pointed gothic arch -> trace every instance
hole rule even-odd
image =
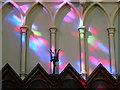
[[[86,22],[86,18],[90,11],[92,10],[97,6],[100,10],[104,12],[104,13],[107,18],[109,28],[111,25],[111,21],[110,16],[105,8],[99,3],[93,3],[91,4],[90,4],[88,8],[87,8],[83,14],[84,19],[83,22],[84,20],[83,24],[84,26]]]
[[[43,8],[45,8],[50,16],[50,18],[52,18],[52,14],[50,9],[44,4],[40,2],[35,2],[37,3],[34,3],[30,9],[28,11],[25,16],[25,24],[24,22],[25,26],[27,23],[27,19],[28,21],[29,16],[32,12],[33,9],[38,5],[39,5]]]

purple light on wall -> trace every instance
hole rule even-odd
[[[64,20],[65,22],[70,23],[73,21],[68,17],[65,17]]]
[[[76,17],[74,14],[75,13],[73,9],[71,7],[70,10],[71,8],[70,13],[69,11],[65,17],[64,16],[64,21],[68,23],[74,22],[72,21],[77,18]]]
[[[100,60],[92,56],[89,56],[89,59],[92,64],[97,66],[100,62],[98,61]]]

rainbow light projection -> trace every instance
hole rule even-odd
[[[88,31],[90,31],[92,35],[88,38],[88,45],[89,43],[88,47],[88,51],[93,54],[94,54],[94,56],[92,55],[89,56],[89,59],[92,64],[93,65],[97,66],[99,63],[103,64],[109,72],[110,69],[109,62],[110,61],[102,58],[99,58],[95,57],[95,52],[97,51],[101,51],[106,54],[108,55],[109,54],[109,50],[107,46],[106,48],[106,46],[102,44],[102,42],[97,39],[97,36],[98,34],[96,29],[90,26],[89,27]],[[91,67],[89,70],[90,73],[93,71]]]
[[[64,30],[65,29],[66,29],[69,31],[66,33],[70,34],[68,35],[72,37],[72,39],[77,39],[74,37],[79,37],[79,33],[76,29],[78,28],[76,28],[79,23],[79,18],[78,20],[79,16],[80,15],[76,15],[80,13],[78,12],[76,12],[74,8],[70,6],[72,6],[71,4],[69,7],[70,11],[64,16],[61,24],[60,27],[65,27],[63,26],[67,27],[64,25],[72,26],[74,23],[74,26],[70,28],[68,27],[69,28],[58,28],[63,30],[63,31],[60,32],[63,32]],[[71,63],[75,69],[79,72],[80,72],[80,62],[78,62],[79,60],[79,54],[77,55],[73,56],[75,57],[76,56],[76,58],[67,57],[68,53],[67,52],[63,50],[64,52],[64,56],[60,56],[60,63],[62,62],[62,66],[61,64],[59,65],[60,67],[60,71],[59,71],[60,73],[63,69],[64,71],[65,66],[69,63]],[[61,3],[58,7],[60,7],[60,8],[64,5],[70,5],[68,4],[71,2],[67,2],[67,4],[66,3],[66,2]],[[63,47],[62,47],[63,49],[65,48]],[[56,6],[55,8],[57,8]],[[77,23],[76,21],[77,19]],[[69,61],[66,61],[67,60]],[[76,63],[77,62],[79,63]]]
[[[38,30],[37,26],[33,24],[31,30],[32,28],[33,35],[30,36],[30,40],[29,45],[30,47],[33,51],[39,58],[42,62],[50,63],[49,62],[49,55],[47,49],[48,43],[49,42],[41,37],[43,36],[41,32],[39,31]],[[43,56],[40,56],[41,53]]]
[[[29,46],[34,53],[39,57],[41,61],[46,63],[47,62],[49,66],[49,59],[50,61],[49,57],[50,57],[46,47],[49,45],[49,42],[41,37],[44,35],[39,31],[38,32],[38,28],[37,25],[33,24],[31,30],[32,28],[33,35],[30,35],[30,39],[29,39],[30,41]],[[103,41],[99,41],[96,37],[98,34],[97,30],[93,27],[91,26],[90,25],[88,30],[93,34],[90,37],[89,35],[88,42],[88,51],[93,54],[98,50],[98,51],[102,51],[104,53],[109,54],[108,46],[107,48],[105,45],[101,42]],[[10,17],[5,19],[12,23],[16,25],[17,27],[15,28],[15,32],[14,32],[19,38],[20,36],[20,30],[19,28],[22,24],[22,19],[18,16],[14,14]],[[107,60],[103,58],[100,59],[92,55],[91,55],[87,58],[89,58],[90,62],[92,62],[92,64],[96,66],[100,63],[102,63],[107,69],[108,71],[110,67],[109,66],[109,60]],[[73,23],[73,20],[77,19],[76,18],[74,14],[76,12],[71,8],[70,12],[64,17],[63,21],[67,23]],[[65,57],[65,53],[61,51],[60,52],[60,59],[59,66],[60,72],[64,69],[67,64],[68,63],[63,60],[67,59]],[[28,4],[20,6],[21,10],[22,10],[23,14],[27,14],[26,13],[30,7],[30,6],[31,5]],[[71,35],[77,38],[79,38],[79,32],[74,31],[70,31]],[[81,13],[81,17],[78,27],[76,29],[80,27],[81,26],[83,26],[83,18]],[[53,6],[55,9],[59,9],[64,3],[64,2],[62,3],[61,4],[57,6]],[[81,67],[80,66],[79,62],[77,62],[75,63],[77,68]],[[13,2],[12,2],[16,8],[19,8],[17,4]],[[25,42],[25,38],[23,37],[22,36],[22,40],[23,44]],[[89,70],[90,74],[93,70],[91,67]],[[40,56],[40,54],[41,52],[43,56]],[[1,7],[5,4],[7,3],[5,2]],[[65,0],[64,0],[65,2],[67,1]],[[83,53],[82,56],[84,55]],[[12,12],[14,12],[13,10]],[[81,64],[83,65],[85,64]],[[85,66],[81,66],[83,67]],[[46,60],[48,61],[45,61]]]
[[[47,62],[48,64],[49,60],[49,55],[47,51],[46,46],[48,45],[48,41],[42,38],[42,33],[39,32],[37,26],[33,24],[31,29],[33,30],[31,30],[33,33],[33,35],[30,35],[29,44],[29,46],[32,50],[39,58],[42,62]],[[15,24],[17,27],[15,28],[15,32],[14,32],[19,38],[20,36],[20,28],[19,27],[23,25],[22,20],[19,16],[15,15],[11,15],[11,17],[4,19],[7,20],[11,23]],[[26,13],[30,7],[30,5],[26,4],[28,5],[24,5],[20,6],[20,7],[24,14],[26,14]],[[25,38],[23,35],[22,37],[22,41],[24,44],[25,40]],[[41,57],[40,54],[41,52],[43,56],[44,54],[44,56]],[[14,5],[18,7],[17,4],[14,3]],[[15,10],[11,11],[11,12],[15,12],[13,11]],[[46,60],[48,61],[45,61]]]

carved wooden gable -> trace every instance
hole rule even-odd
[[[24,81],[24,87],[27,88],[50,88],[52,85],[51,79],[47,72],[42,68],[40,64],[37,64],[37,65],[26,78]]]
[[[104,68],[102,64],[99,64],[97,67],[88,78],[87,82],[85,83],[87,83],[87,87],[90,88],[111,88],[116,87],[114,85],[116,81],[115,80],[111,74]]]
[[[11,67],[9,64],[6,64],[2,69],[2,87],[5,88],[18,88],[22,87],[22,81],[20,77],[18,75]]]
[[[84,88],[85,86],[85,81],[84,80],[80,75],[71,65],[72,64],[68,64],[67,66],[62,72],[58,78],[56,83],[56,87],[61,88]]]

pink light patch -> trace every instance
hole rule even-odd
[[[101,59],[102,64],[107,68],[108,71],[110,67],[110,63],[109,60],[103,59]]]
[[[16,27],[15,30],[16,32],[20,32],[20,27]]]
[[[81,53],[81,59],[84,59],[84,55],[85,54]]]
[[[66,16],[64,19],[65,22],[70,23],[73,21],[68,17]]]
[[[64,53],[61,51],[59,52],[60,56],[64,56]]]
[[[90,52],[94,52],[95,51],[93,47],[89,46],[88,45],[88,49]]]
[[[93,35],[97,36],[95,35],[97,35],[96,29],[90,26],[89,29],[89,30],[92,34]]]
[[[92,56],[89,56],[89,58],[90,62],[91,62],[97,66],[100,62],[98,61],[100,60]]]
[[[74,11],[71,7],[71,11],[66,15],[73,19],[75,19],[76,18],[74,14]]]
[[[75,37],[79,38],[79,32],[73,32],[72,30],[71,34]]]
[[[29,6],[30,5],[23,5],[19,7],[22,9],[22,10],[25,15],[27,11],[28,11],[29,7]]]
[[[13,1],[9,1],[17,8],[19,8],[19,6]]]

